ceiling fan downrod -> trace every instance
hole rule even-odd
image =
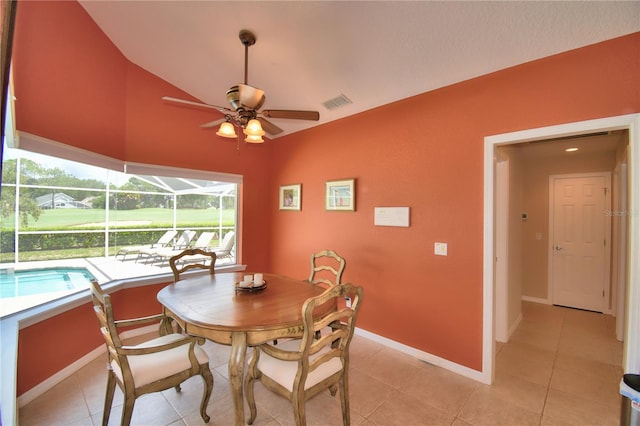
[[[248,85],[248,47],[254,45],[256,41],[255,35],[251,32],[247,30],[241,30],[239,33],[239,38],[241,42],[245,47],[245,52],[244,81],[244,85]]]

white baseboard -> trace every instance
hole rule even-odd
[[[418,359],[480,382],[485,383],[481,372],[469,368],[442,358],[361,329],[356,328],[356,334],[357,334],[388,347],[414,357]],[[47,379],[21,395],[17,399],[17,403],[18,407],[22,407],[40,396],[51,389],[56,385],[74,374],[81,368],[85,366],[100,356],[106,354],[106,347],[102,345],[53,375]],[[124,339],[155,332],[158,326],[149,326],[123,332],[121,336]]]
[[[516,320],[511,326],[508,331],[508,339],[510,339],[512,335],[520,324],[523,318],[523,316],[521,312],[520,314]]]
[[[362,329],[356,328],[355,333],[356,334],[408,355],[425,362],[440,367],[482,383],[489,384],[481,371],[474,370],[470,368],[420,350],[378,335]]]
[[[400,352],[404,353],[420,360],[483,383],[486,383],[481,372],[450,361],[412,347],[378,335],[362,329],[356,328],[356,334]],[[27,391],[18,397],[18,407],[22,407],[32,401],[36,399],[59,383],[75,374],[79,369],[85,366],[100,356],[106,354],[106,347],[101,345],[78,360],[70,364],[47,379]],[[143,335],[153,333],[157,330],[157,326],[149,326],[123,332],[121,336],[124,339]]]
[[[18,407],[22,407],[40,396],[51,389],[56,385],[74,374],[81,368],[85,366],[94,360],[99,356],[106,354],[106,346],[103,344],[76,361],[66,367],[24,393],[17,398],[17,403]],[[157,325],[150,325],[121,333],[121,338],[125,339],[156,332],[158,328]]]
[[[552,305],[552,302],[548,299],[539,298],[522,295],[521,298],[522,301],[525,301],[537,303],[549,305]]]

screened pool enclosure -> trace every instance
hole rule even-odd
[[[3,158],[0,229],[0,262],[15,264],[28,261],[98,257],[111,257],[123,246],[149,244],[156,241],[168,230],[206,232],[216,233],[209,245],[216,247],[227,233],[236,230],[238,179],[220,180],[221,174],[140,164],[123,164],[124,172],[61,158],[4,146]],[[235,263],[235,254],[230,261]]]

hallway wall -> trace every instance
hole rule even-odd
[[[552,302],[548,293],[548,257],[550,244],[549,237],[549,176],[557,174],[585,173],[606,171],[612,172],[615,165],[615,152],[610,152],[604,155],[600,153],[590,154],[570,153],[564,158],[529,158],[524,160],[523,203],[524,211],[528,211],[528,220],[522,222],[523,244],[522,252],[523,264],[523,278],[522,295],[548,303]]]

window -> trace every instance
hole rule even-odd
[[[109,276],[108,265],[119,270],[117,278],[122,278],[123,270],[130,270],[131,276],[152,275],[169,271],[167,263],[157,262],[152,258],[140,262],[134,257],[115,259],[115,254],[124,246],[153,244],[168,230],[175,230],[179,234],[186,229],[196,231],[196,237],[203,232],[214,232],[209,248],[216,248],[228,232],[236,233],[238,184],[242,181],[241,176],[141,164],[123,163],[23,133],[20,140],[33,150],[4,147],[0,203],[0,269],[17,268],[27,262],[44,261],[56,261],[56,266],[63,266],[69,259],[89,259],[93,266],[99,265],[107,278],[116,279]],[[221,264],[236,264],[235,249],[229,257],[220,260]]]

